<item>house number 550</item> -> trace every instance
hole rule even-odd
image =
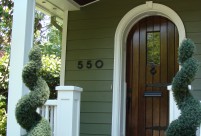
[[[93,63],[91,60],[86,60],[88,61],[78,61],[77,66],[78,69],[83,69],[85,66],[87,69],[91,69],[93,66],[94,64],[96,68],[102,68],[104,64],[102,60],[98,60]]]

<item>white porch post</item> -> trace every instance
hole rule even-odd
[[[68,10],[66,10],[65,12],[64,10],[63,24],[62,39],[62,44],[61,59],[61,64],[60,79],[60,84],[62,87],[65,83],[65,73],[66,57],[66,52],[67,38],[67,34],[68,18]]]
[[[21,77],[24,64],[28,61],[28,53],[33,43],[33,34],[34,18],[35,4],[35,0],[14,0],[14,12],[13,17],[12,38],[11,48],[10,69],[9,81],[8,102],[8,110],[7,131],[7,136],[19,136],[22,134],[21,129],[17,122],[16,121],[15,114],[15,110],[16,104],[23,94],[25,94],[28,90],[24,85],[22,81],[22,77]]]
[[[168,85],[170,86],[167,86],[167,90],[171,91],[170,92],[169,99],[170,103],[169,101],[170,105],[169,103],[169,123],[170,123],[175,120],[178,119],[179,115],[180,117],[181,112],[178,108],[175,101],[173,96],[172,85]],[[199,127],[198,128],[196,132],[196,136],[201,136],[201,128],[200,130],[201,127],[201,126]],[[190,91],[192,88],[192,86],[190,85],[188,87]]]
[[[174,120],[178,118],[180,114],[180,111],[177,106],[173,96],[172,85],[170,85],[167,87],[167,91],[168,89],[170,93],[169,94],[169,121],[170,123]]]
[[[178,108],[176,104],[176,100],[175,102],[172,89],[172,85],[168,85],[170,86],[167,86],[167,91],[168,89],[170,93],[169,96],[169,120],[170,124],[171,122],[179,117],[181,112]],[[188,88],[191,89],[191,85],[189,85]]]
[[[56,136],[79,136],[80,120],[80,103],[81,99],[80,95],[83,89],[79,87],[73,86],[57,86],[56,89],[58,91],[57,104],[58,104],[57,109],[57,120],[56,125],[57,127]]]

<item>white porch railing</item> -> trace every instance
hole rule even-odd
[[[43,107],[37,109],[38,114],[39,113],[49,121],[50,123],[51,128],[52,132],[52,136],[79,136],[80,116],[80,93],[82,92],[82,88],[77,87],[73,86],[59,86],[55,88],[58,92],[58,98],[55,100],[47,100]]]
[[[56,136],[56,128],[57,124],[56,126],[57,118],[57,100],[48,100],[43,107],[37,109],[37,112],[41,114],[40,115],[47,119],[49,121],[52,132],[52,136]]]

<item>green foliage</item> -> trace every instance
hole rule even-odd
[[[45,47],[46,45],[42,47],[41,45],[40,47],[43,55],[42,56],[42,61],[43,65],[41,70],[40,73],[43,79],[46,80],[47,83],[50,88],[51,92],[50,98],[56,98],[56,95],[55,86],[59,85],[60,70],[61,64],[60,53],[57,52],[61,52],[59,46],[53,46],[53,44],[51,44],[52,46]],[[0,60],[0,94],[7,96],[8,85],[9,79],[9,50],[6,51]]]
[[[12,24],[13,8],[13,4],[14,6],[13,0],[0,0],[0,49],[4,46],[10,45],[11,38]]]
[[[62,34],[61,31],[59,31],[56,27],[52,26],[50,30],[49,28],[49,31],[47,35],[48,38],[50,43],[54,43],[56,45],[61,45],[62,38]]]
[[[199,101],[194,99],[192,95],[190,93],[188,87],[189,84],[193,81],[197,71],[198,71],[199,64],[197,60],[192,57],[193,53],[194,53],[195,47],[194,42],[189,39],[187,39],[182,42],[180,47],[179,48],[179,63],[182,67],[180,71],[178,72],[174,78],[172,83],[172,87],[174,98],[177,104],[179,109],[181,110],[181,114],[178,119],[177,119],[172,122],[171,123],[166,132],[166,136],[196,136],[196,131],[199,126],[200,126],[201,120],[201,106]]]
[[[53,26],[51,26],[48,31],[47,35],[44,37],[43,38],[45,39],[38,44],[36,45],[39,45],[42,51],[42,54],[45,55],[51,55],[53,54],[57,56],[57,57],[61,57],[61,48],[60,44],[61,46],[62,33],[57,29]],[[47,41],[44,40],[49,40]]]
[[[61,54],[61,46],[59,45],[54,44],[54,43],[47,42],[43,44],[40,44],[39,46],[41,49],[43,55],[48,56],[55,55],[60,58]]]
[[[0,49],[1,49],[6,46],[10,46],[11,42],[12,25],[13,15],[13,10],[14,4],[13,0],[0,0]],[[41,31],[42,27],[42,20],[44,19],[45,15],[42,13],[36,10],[35,13],[34,31],[35,35],[36,35],[38,31]]]
[[[55,86],[59,85],[60,70],[61,62],[61,41],[61,32],[54,27],[50,27],[50,29],[48,33],[46,38],[50,41],[46,42],[41,42],[39,45],[40,48],[42,52],[42,60],[43,66],[41,71],[41,75],[46,81],[48,85],[49,86],[51,91],[50,96],[51,99],[55,99],[57,97],[57,93],[55,89]]]
[[[43,55],[42,60],[43,65],[41,71],[40,70],[40,75],[41,75],[44,80],[45,78],[45,80],[50,88],[51,92],[50,98],[56,98],[56,95],[55,86],[58,86],[59,84],[60,77],[60,73],[61,59],[55,55]]]
[[[45,14],[42,13],[42,12],[35,10],[35,17],[34,28],[34,32],[38,31],[39,29],[39,32],[42,28],[42,26],[41,21],[45,18]]]
[[[24,84],[32,91],[28,94],[24,96],[18,101],[15,112],[17,121],[21,126],[22,127],[27,130],[28,136],[51,136],[51,133],[50,126],[47,120],[40,116],[36,111],[37,108],[42,106],[46,101],[49,97],[49,88],[47,84],[44,79],[41,78],[40,71],[42,67],[41,54],[40,48],[38,46],[34,46],[31,50],[29,54],[29,61],[25,66],[23,70],[22,76]]]
[[[4,96],[0,95],[0,136],[6,136],[6,122],[7,118],[6,109],[6,100]]]
[[[1,57],[0,60],[0,94],[6,95],[8,86],[8,82],[9,78],[8,80],[9,65],[9,55],[6,51],[4,54],[5,55]]]
[[[182,43],[182,47],[181,45],[179,48],[178,56],[179,54],[178,60],[180,65],[182,65],[187,59],[191,58],[195,51],[195,46],[192,40],[188,39],[186,41],[185,39]]]

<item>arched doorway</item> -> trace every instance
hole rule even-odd
[[[114,44],[114,62],[113,83],[113,90],[112,111],[112,136],[125,136],[126,128],[125,129],[126,123],[126,70],[126,41],[130,30],[137,22],[143,18],[150,16],[156,15],[165,17],[172,21],[176,26],[178,30],[179,34],[179,44],[185,37],[185,29],[182,21],[178,14],[170,8],[164,5],[156,3],[151,2],[153,1],[149,1],[145,3],[147,4],[138,5],[140,6],[135,7],[126,14],[121,20],[118,25],[115,33]],[[171,112],[176,114],[170,114],[170,120],[172,120],[176,118],[178,114],[176,110],[176,112],[174,112],[174,108]],[[170,103],[170,107],[174,107],[174,105],[175,104],[173,99],[171,99]]]
[[[159,16],[151,16],[142,19],[133,26],[130,31],[127,38],[126,67],[127,98],[126,109],[126,136],[164,136],[165,131],[169,123],[169,91],[167,91],[167,85],[170,85],[175,73],[179,70],[179,66],[177,62],[177,52],[179,41],[178,31],[175,25],[171,21],[166,18]]]

